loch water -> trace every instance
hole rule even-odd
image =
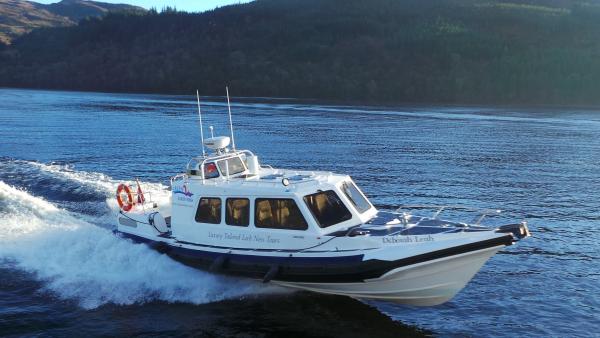
[[[112,235],[114,192],[119,182],[137,176],[158,198],[165,197],[169,177],[182,171],[190,156],[200,153],[196,105],[194,96],[141,95],[0,89],[0,336],[142,336],[312,337],[489,336],[588,337],[600,335],[600,111],[581,109],[415,106],[380,107],[335,105],[289,99],[235,98],[232,106],[236,146],[254,151],[262,162],[277,167],[334,171],[350,174],[377,207],[388,210],[402,204],[466,205],[482,208],[503,209],[528,221],[533,237],[507,248],[491,259],[459,295],[444,305],[424,308],[291,291],[247,280],[218,276],[185,267],[163,255]],[[224,98],[206,97],[202,98],[204,126],[213,125],[216,134],[228,133],[227,109]]]

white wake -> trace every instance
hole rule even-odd
[[[256,282],[213,275],[187,267],[141,244],[136,244],[113,235],[111,230],[92,224],[113,220],[112,215],[92,216],[73,213],[58,207],[54,204],[0,181],[0,263],[30,272],[43,282],[45,290],[62,299],[75,299],[83,308],[93,308],[109,303],[124,305],[159,300],[170,302],[188,302],[197,304],[247,296],[259,293],[280,292],[278,288],[265,286]],[[96,189],[112,190],[118,185],[108,177],[62,170],[54,166],[41,167],[63,178],[75,180],[82,185],[92,186]],[[160,185],[145,184],[155,190],[163,190]]]

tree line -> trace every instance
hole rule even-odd
[[[308,98],[376,102],[476,103],[590,105],[600,103],[600,6],[592,3],[537,0],[506,3],[475,0],[460,1],[444,0],[257,0],[250,3],[224,7],[204,13],[185,13],[171,8],[143,13],[111,13],[101,18],[85,18],[77,26],[38,29],[14,41],[11,46],[0,46],[0,86],[127,92],[193,93],[197,87],[203,95],[221,95],[224,85],[229,85],[236,95]]]

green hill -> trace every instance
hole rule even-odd
[[[151,11],[144,15],[110,14],[100,19],[85,19],[76,26],[38,29],[16,40],[0,54],[0,86],[134,92],[193,93],[197,87],[205,95],[220,94],[227,83],[235,95],[292,97],[383,102],[497,103],[520,104],[600,104],[600,7],[597,2],[546,0],[536,0],[515,2],[430,0],[258,0],[251,3],[226,7],[199,14],[180,13],[170,10],[159,13]]]

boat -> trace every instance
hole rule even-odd
[[[244,277],[295,289],[367,299],[387,301],[416,306],[433,306],[449,301],[468,283],[490,257],[502,249],[530,235],[526,222],[513,222],[492,227],[481,225],[488,212],[470,223],[441,219],[441,213],[453,208],[442,206],[432,215],[417,215],[404,209],[381,210],[375,207],[350,176],[331,172],[281,169],[262,164],[252,151],[235,149],[230,113],[231,136],[202,137],[202,155],[192,157],[183,172],[170,178],[171,199],[168,205],[161,207],[144,193],[139,182],[120,184],[117,190],[118,210],[116,235],[144,243],[186,265],[215,273]]]

